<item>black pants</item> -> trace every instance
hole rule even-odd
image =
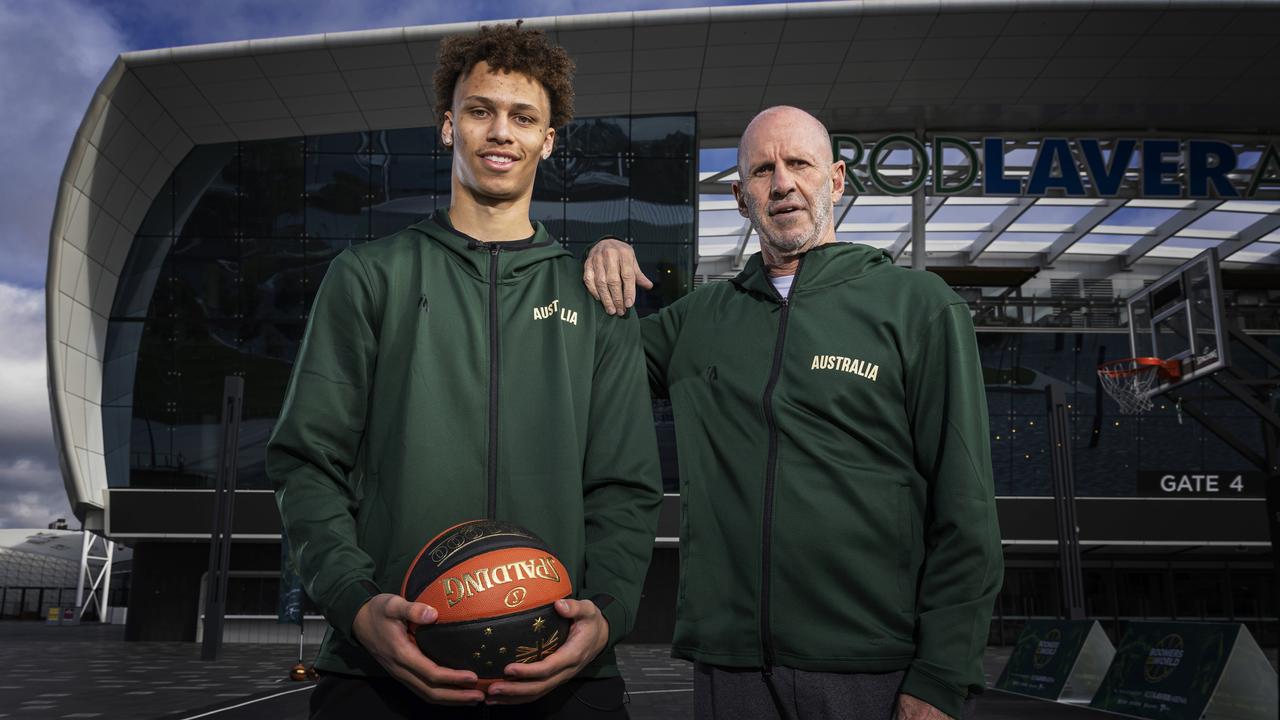
[[[760,669],[731,668],[698,663],[695,667],[695,719],[701,720],[891,720],[905,671],[882,673],[837,673],[802,671],[784,667],[774,667],[773,679],[777,700],[764,681]],[[974,698],[965,702],[963,718],[973,718]]]
[[[404,720],[424,718],[432,720],[505,720],[524,719],[569,720],[627,720],[629,716],[624,705],[625,686],[621,677],[571,680],[535,702],[511,706],[444,706],[427,703],[394,678],[371,678],[331,673],[322,674],[310,699],[310,720]]]

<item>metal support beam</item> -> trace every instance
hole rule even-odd
[[[1174,396],[1181,411],[1185,412],[1256,467],[1265,470],[1267,463],[1265,458],[1224,428],[1198,408],[1184,399],[1180,396]]]
[[[1049,382],[1045,389],[1049,428],[1052,475],[1057,523],[1059,560],[1061,579],[1063,613],[1067,619],[1076,620],[1085,618],[1084,593],[1080,555],[1079,534],[1075,510],[1074,481],[1070,441],[1069,422],[1063,385],[1057,382]]]
[[[926,202],[925,185],[923,182],[912,195],[911,220],[912,270],[924,270],[926,266],[926,254],[927,250],[926,235]]]
[[[1042,265],[1047,266],[1052,265],[1061,255],[1081,238],[1091,232],[1099,224],[1114,212],[1125,204],[1126,200],[1108,200],[1093,209],[1073,225],[1073,229],[1069,232],[1064,234],[1045,251]]]
[[[1233,368],[1228,368],[1224,371],[1210,376],[1213,381],[1251,410],[1264,422],[1280,431],[1280,417],[1256,397],[1249,387],[1239,381],[1239,377],[1232,374]]]
[[[1016,203],[1008,206],[993,220],[989,227],[970,247],[968,258],[970,263],[975,262],[981,254],[989,245],[1023,214],[1035,204],[1035,198],[1019,198]]]
[[[234,503],[238,462],[238,437],[243,405],[244,379],[238,376],[225,376],[224,381],[224,395],[222,408],[221,443],[215,493],[216,500],[210,544],[209,566],[204,607],[204,629],[201,660],[216,660],[221,646],[232,536]]]
[[[110,619],[108,610],[111,570],[114,552],[114,543],[105,538],[85,530],[82,533],[82,547],[76,593],[76,621],[80,621],[86,611],[91,607],[95,608],[100,623],[108,623]],[[85,593],[86,579],[89,585],[89,591],[87,597]]]
[[[907,230],[900,232],[898,238],[889,246],[885,249],[890,255],[894,262],[900,258],[906,247],[912,241],[912,231],[909,225]],[[934,196],[925,197],[926,210],[922,225],[926,225],[931,218],[943,204],[945,198]],[[914,221],[914,198],[913,200],[913,225]]]
[[[1280,213],[1261,215],[1256,222],[1238,233],[1238,237],[1234,240],[1224,242],[1217,246],[1220,261],[1229,261],[1229,256],[1253,243],[1280,228]]]
[[[1227,326],[1227,333],[1230,338],[1238,342],[1257,355],[1276,370],[1280,372],[1280,355],[1275,354],[1268,348],[1244,332],[1234,327]]]
[[[1122,256],[1122,266],[1128,268],[1153,249],[1204,215],[1221,205],[1223,201],[1219,200],[1199,200],[1191,207],[1180,210],[1156,227],[1152,234],[1139,241],[1132,246]]]
[[[834,227],[838,235],[839,228],[851,210],[856,200],[856,197],[852,195],[846,195],[845,198],[847,201],[840,213],[834,224]]]

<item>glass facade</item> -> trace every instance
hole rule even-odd
[[[112,310],[104,370],[103,407],[109,483],[114,487],[211,487],[215,471],[223,375],[234,373],[246,378],[246,396],[240,439],[238,482],[244,488],[268,488],[263,465],[265,444],[277,417],[314,293],[330,262],[343,248],[394,232],[449,204],[450,156],[437,147],[433,127],[201,146],[182,162],[142,223],[126,262]],[[1052,381],[1066,384],[1078,496],[1132,496],[1142,471],[1250,471],[1249,464],[1199,423],[1184,417],[1167,400],[1143,417],[1124,417],[1099,387],[1094,369],[1101,360],[1129,355],[1127,333],[1114,330],[1018,330],[981,327],[978,337],[987,387],[996,488],[998,496],[1051,495],[1044,385]],[[638,299],[644,315],[691,291],[696,253],[695,123],[693,115],[581,119],[560,131],[555,154],[540,165],[531,214],[579,257],[599,236],[611,234],[633,242],[645,271],[658,285]],[[1238,436],[1260,442],[1258,422],[1239,404],[1209,395],[1213,388],[1202,382],[1187,397]],[[668,489],[677,487],[674,432],[669,403],[657,401],[655,415]],[[1280,336],[1258,336],[1278,352]]]
[[[200,146],[184,159],[150,208],[126,260],[111,312],[104,366],[103,412],[109,486],[119,487],[206,488],[214,485],[223,377],[232,373],[245,378],[245,402],[240,434],[238,487],[269,488],[264,467],[265,444],[277,418],[314,294],[330,262],[344,248],[395,232],[449,205],[451,157],[437,147],[434,127]],[[644,270],[658,285],[642,302],[641,312],[651,312],[691,290],[695,247],[695,120],[693,115],[581,119],[560,130],[555,154],[540,164],[531,215],[579,257],[598,238],[609,233],[634,242]]]

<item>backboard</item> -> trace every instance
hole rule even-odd
[[[1230,365],[1219,265],[1216,248],[1210,249],[1174,269],[1127,299],[1132,357],[1155,357],[1167,360],[1177,360],[1182,364],[1180,377],[1159,381],[1148,394],[1149,398],[1221,370]]]

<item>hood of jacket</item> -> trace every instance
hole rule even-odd
[[[885,251],[861,244],[834,242],[817,246],[803,254],[791,292],[802,292],[851,281],[870,273],[882,270],[893,265],[891,257]],[[778,295],[769,280],[768,273],[761,252],[756,252],[749,259],[744,269],[730,282],[744,290],[762,295],[777,302]]]
[[[551,237],[542,223],[533,220],[534,234],[527,239],[515,241],[491,242],[471,237],[454,228],[450,222],[447,210],[439,209],[429,218],[414,225],[409,229],[422,233],[445,249],[448,256],[466,272],[481,281],[487,281],[489,273],[489,255],[496,253],[498,260],[498,283],[503,284],[517,282],[534,266],[543,261],[572,254]]]

